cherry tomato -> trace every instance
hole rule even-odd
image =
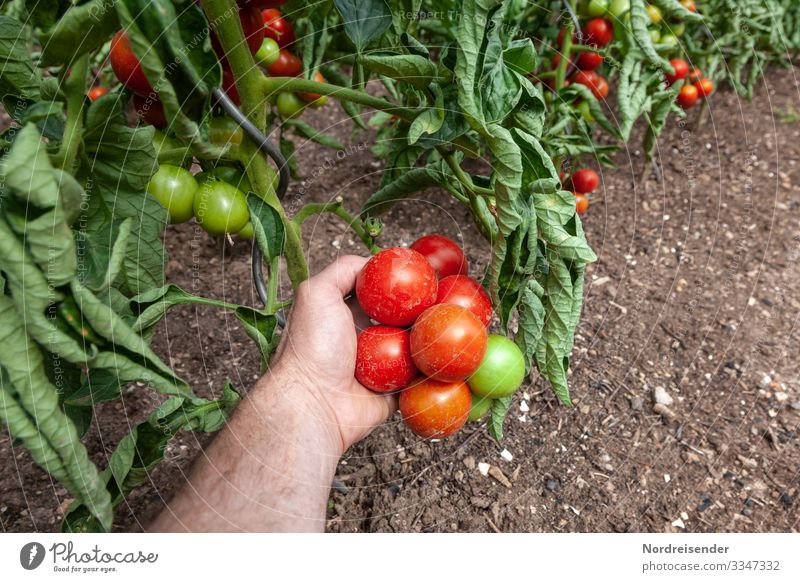
[[[298,117],[302,114],[306,105],[295,93],[279,93],[276,104],[278,112],[283,119],[292,119]]]
[[[689,65],[684,59],[672,59],[670,62],[675,72],[671,74],[666,73],[665,75],[668,85],[672,85],[678,80],[684,79],[689,73]]]
[[[522,352],[514,342],[504,336],[496,335],[489,335],[487,343],[486,352],[478,368],[467,380],[470,389],[474,395],[482,397],[499,398],[511,395],[518,389],[525,377],[525,362]]]
[[[234,120],[228,117],[215,117],[210,119],[209,124],[209,139],[212,144],[217,145],[238,145],[242,143],[243,135],[243,129]]]
[[[356,292],[359,303],[369,317],[381,323],[394,326],[407,326],[412,324],[422,312],[435,303],[437,294],[437,286],[436,273],[424,256],[414,250],[396,247],[383,250],[372,257],[363,268],[357,277]]]
[[[693,84],[697,90],[699,98],[704,99],[711,95],[714,90],[714,84],[712,80],[708,78],[703,78]]]
[[[667,50],[673,48],[679,44],[679,40],[675,35],[671,34],[662,34],[659,40],[659,44],[664,46]]]
[[[477,369],[486,351],[487,335],[486,329],[480,319],[467,309],[459,305],[445,303],[435,305],[424,311],[413,325],[411,332],[411,347],[413,360],[421,372],[432,378],[443,381],[464,380]]]
[[[261,46],[255,56],[256,62],[265,67],[266,67],[274,63],[279,58],[280,47],[274,39],[267,37],[263,41]]]
[[[697,67],[693,67],[689,73],[688,78],[691,83],[694,83],[698,81],[703,78],[703,74],[701,70]]]
[[[209,180],[201,183],[195,195],[193,207],[196,220],[206,232],[215,235],[234,234],[245,228],[250,219],[245,194],[234,186],[220,180]]]
[[[222,87],[233,102],[237,105],[241,105],[240,97],[235,83],[235,79],[233,73],[225,63],[222,70]]]
[[[579,69],[587,71],[595,70],[602,65],[604,60],[603,56],[595,52],[580,52],[577,57],[576,64]]]
[[[145,75],[139,60],[133,51],[129,37],[120,29],[111,40],[109,59],[115,75],[120,82],[129,90],[139,95],[146,96],[152,93],[153,89]]]
[[[141,119],[145,124],[151,125],[161,130],[168,125],[162,103],[154,92],[150,96],[146,97],[134,93],[132,100],[134,108]]]
[[[587,6],[587,15],[591,17],[600,17],[605,15],[608,9],[609,4],[609,0],[590,0]]]
[[[405,387],[419,375],[418,371],[411,357],[410,342],[410,331],[400,328],[380,325],[370,327],[361,332],[358,337],[355,376],[356,380],[367,388],[376,392],[390,392]]]
[[[587,194],[578,193],[574,193],[576,201],[576,210],[579,215],[583,215],[588,210],[589,204],[589,200]]]
[[[157,199],[168,211],[170,220],[173,224],[186,222],[193,217],[193,205],[195,194],[198,188],[198,184],[194,177],[189,171],[182,167],[164,164],[160,166],[155,174],[147,185],[147,192]]]
[[[404,422],[417,435],[424,438],[446,438],[461,429],[468,419],[472,400],[470,390],[463,381],[441,382],[428,378],[421,378],[414,382],[400,394],[399,406]]]
[[[491,409],[493,402],[492,398],[476,397],[473,393],[471,402],[472,402],[468,418],[468,421],[476,421],[483,417]]]
[[[613,26],[609,21],[603,18],[594,18],[587,22],[583,30],[583,42],[587,45],[595,45],[599,47],[607,46],[614,38]]]
[[[326,96],[316,93],[300,92],[296,94],[303,100],[310,103],[312,106],[317,107],[321,106],[326,101]],[[322,74],[318,71],[314,76],[314,80],[321,83],[325,83],[326,80]]]
[[[685,110],[694,106],[699,98],[699,93],[697,88],[693,85],[684,85],[678,94],[677,99],[679,106]]]
[[[489,325],[492,315],[492,308],[490,299],[485,289],[475,280],[463,275],[452,275],[439,280],[436,304],[445,303],[459,305],[471,311],[485,326]]]
[[[681,5],[689,11],[692,12],[697,12],[697,9],[694,0],[679,0]]]
[[[681,37],[685,32],[686,26],[685,22],[679,22],[675,23],[671,23],[669,26],[669,29],[672,34],[677,37]]]
[[[443,236],[434,234],[421,237],[412,244],[410,248],[422,254],[436,271],[439,278],[443,278],[452,275],[466,275],[468,271],[468,262],[461,248],[453,241]]]
[[[255,6],[261,9],[267,8],[271,8],[280,6],[284,4],[289,0],[237,0],[237,4],[241,6],[252,5],[250,6]]]
[[[605,78],[601,76],[594,71],[577,71],[572,78],[573,82],[588,87],[597,100],[603,100],[608,94],[609,90],[609,86]]]
[[[295,40],[295,33],[292,25],[288,20],[284,18],[280,10],[273,8],[261,11],[265,36],[276,41],[281,48],[285,48],[292,44]]]
[[[595,191],[599,186],[600,182],[600,178],[596,171],[589,168],[583,168],[574,172],[570,178],[569,183],[572,187],[573,190],[579,193],[590,193]]]
[[[302,62],[299,57],[287,50],[281,49],[277,60],[271,65],[267,67],[268,75],[279,77],[297,77],[302,71]]]
[[[239,16],[246,42],[250,50],[251,54],[255,55],[261,47],[264,37],[264,31],[263,22],[259,9],[254,6],[249,5],[238,7]],[[212,47],[220,60],[224,65],[227,61],[224,51],[215,33],[212,30],[211,35]]]
[[[652,23],[658,25],[663,19],[663,15],[661,9],[654,5],[649,4],[645,7]]]
[[[616,19],[620,19],[625,13],[629,12],[630,8],[630,0],[611,0],[608,9],[608,14],[612,16]]]
[[[90,89],[87,94],[88,98],[92,101],[95,101],[110,91],[105,87],[99,86],[95,86]]]
[[[660,42],[661,38],[661,32],[657,29],[650,29],[649,31],[649,35],[652,43],[654,44],[658,44]]]

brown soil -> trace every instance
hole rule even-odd
[[[699,128],[693,114],[685,126],[675,121],[660,140],[661,181],[637,182],[643,160],[636,144],[616,157],[620,168],[603,173],[603,191],[594,196],[584,225],[600,260],[589,268],[585,310],[576,343],[571,381],[575,407],[558,407],[547,385],[538,378],[520,391],[506,425],[506,439],[498,446],[479,423],[442,442],[420,442],[395,418],[346,454],[337,475],[346,489],[331,493],[328,531],[797,531],[800,505],[800,392],[797,314],[800,310],[799,143],[796,116],[798,93],[792,71],[772,71],[751,104],[726,91],[717,95],[704,125]],[[160,329],[154,348],[204,395],[218,394],[226,377],[245,388],[258,377],[258,360],[252,344],[229,315],[209,308],[173,310]],[[300,202],[329,200],[341,193],[354,210],[379,183],[381,167],[371,156],[372,134],[352,134],[339,108],[330,107],[310,117],[316,128],[326,127],[351,146],[343,157],[310,144],[297,147],[306,180]],[[190,224],[168,229],[169,280],[197,293],[244,303],[254,303],[246,244],[223,248]],[[0,436],[0,523],[4,531],[56,530],[67,493],[34,464],[24,449],[11,450],[7,434]],[[424,199],[401,204],[386,217],[384,245],[409,243],[422,233],[438,232],[461,239],[477,274],[485,265],[489,252],[463,208],[440,193],[427,192]],[[140,530],[185,480],[185,471],[209,437],[184,432],[169,448],[166,461],[119,511],[119,530]],[[143,387],[131,387],[120,402],[102,406],[86,444],[101,466],[118,440],[156,404]],[[340,253],[363,253],[358,242],[334,217],[323,217],[305,232],[312,269],[318,270]],[[666,411],[654,412],[654,392],[661,387],[675,400]],[[487,477],[480,474],[479,462],[495,466]],[[500,456],[504,447],[514,456],[510,462]]]

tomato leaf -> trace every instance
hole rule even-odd
[[[395,203],[411,196],[420,191],[430,187],[441,187],[449,182],[451,174],[443,160],[424,167],[411,169],[401,174],[393,181],[383,186],[369,197],[362,207],[360,212],[361,216],[382,214],[390,209]]]
[[[77,57],[100,48],[120,26],[113,4],[106,0],[91,0],[83,4],[72,6],[58,20],[52,28],[40,37],[42,49],[41,64],[45,66],[53,66],[67,63]]]
[[[664,18],[681,21],[694,22],[701,22],[704,17],[700,14],[689,10],[677,0],[648,0],[650,4],[654,5],[660,9]]]
[[[503,424],[513,400],[513,394],[505,397],[493,400],[488,425],[488,430],[491,436],[495,438],[498,442],[502,440],[503,436]]]
[[[411,54],[380,54],[370,53],[359,58],[359,62],[370,71],[406,82],[423,89],[427,87],[436,79],[436,67],[429,58]]]
[[[386,0],[333,0],[342,18],[345,32],[360,54],[370,43],[380,37],[392,24],[392,12]]]
[[[283,223],[276,210],[259,197],[249,194],[247,200],[255,234],[255,238],[267,262],[279,256],[283,253],[285,234]]]
[[[0,96],[12,95],[18,97],[35,100],[39,98],[39,86],[41,79],[38,69],[34,68],[34,62],[30,57],[30,41],[28,29],[19,21],[6,15],[0,15],[0,61],[3,65],[0,69]]]

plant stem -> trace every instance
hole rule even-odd
[[[467,190],[475,194],[483,196],[494,196],[495,194],[493,190],[475,185],[472,181],[471,177],[465,173],[452,153],[443,153],[440,149],[440,152],[458,180]]]
[[[266,125],[266,114],[265,97],[262,85],[265,77],[255,63],[245,40],[235,0],[201,0],[203,8],[219,39],[234,77],[237,90],[241,100],[241,110],[264,133]],[[248,177],[255,192],[267,202],[279,215],[285,227],[286,238],[284,247],[288,274],[294,288],[309,276],[308,266],[304,255],[299,229],[288,217],[277,196],[270,187],[268,162],[255,144],[250,140],[244,140],[239,147],[242,161],[244,160]]]
[[[66,98],[67,119],[66,120],[63,140],[55,157],[55,165],[64,171],[71,171],[81,140],[80,135],[83,123],[83,112],[86,96],[86,78],[88,70],[89,55],[85,54],[77,59],[73,64],[69,75],[64,82],[64,91]]]
[[[267,299],[265,309],[268,313],[273,314],[276,310],[278,287],[278,276],[280,261],[280,256],[276,256],[270,261],[269,270],[269,278],[267,284]]]
[[[569,19],[564,30],[563,43],[561,50],[560,60],[556,72],[555,87],[557,91],[563,88],[565,80],[567,67],[568,67],[573,45],[572,38],[574,31],[574,24]]]
[[[345,209],[341,200],[338,200],[332,203],[313,203],[307,204],[301,208],[293,218],[293,222],[299,227],[306,219],[315,214],[326,212],[334,214],[343,220],[359,237],[371,253],[375,254],[381,250],[375,243],[374,239],[367,231],[362,220],[352,215]]]

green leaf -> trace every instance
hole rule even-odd
[[[370,71],[409,83],[419,88],[423,89],[429,86],[436,76],[436,66],[427,58],[411,54],[378,54],[361,55],[359,62]]]
[[[585,263],[597,261],[596,255],[589,246],[576,213],[574,195],[567,191],[561,191],[554,194],[537,194],[533,196],[537,213],[537,220],[541,237],[546,243],[549,250],[565,260]]]
[[[488,429],[491,436],[495,438],[498,442],[502,440],[503,436],[503,424],[511,405],[513,398],[513,394],[505,397],[493,400],[488,425]]]
[[[411,196],[420,191],[430,187],[441,187],[449,183],[451,174],[443,161],[420,168],[410,169],[401,174],[393,181],[383,186],[369,197],[362,207],[360,212],[361,216],[382,214],[390,209],[395,203]]]
[[[0,61],[3,65],[0,69],[0,96],[4,96],[9,94],[26,99],[37,100],[39,96],[39,86],[41,79],[38,70],[34,68],[34,62],[30,55],[31,49],[28,31],[20,21],[5,15],[0,15]]]
[[[523,39],[514,39],[509,43],[508,47],[503,50],[503,59],[506,65],[513,71],[521,75],[527,75],[535,70],[537,58],[536,51],[530,38]]]
[[[333,0],[341,16],[345,32],[360,54],[372,41],[380,37],[392,24],[392,12],[386,0]]]
[[[445,119],[444,102],[444,97],[441,89],[438,85],[433,84],[430,89],[435,96],[435,102],[433,106],[425,110],[414,119],[409,129],[408,136],[408,140],[411,145],[415,144],[423,134],[434,134],[442,128]]]
[[[249,194],[247,200],[256,240],[267,262],[282,255],[285,241],[285,232],[283,223],[278,212],[263,200],[255,195]]]
[[[677,0],[648,0],[650,4],[654,5],[660,9],[664,18],[672,20],[680,20],[690,22],[701,22],[704,17],[700,14],[689,10]]]
[[[630,0],[630,22],[633,40],[641,50],[648,63],[654,67],[659,67],[669,74],[674,74],[674,69],[667,59],[658,54],[653,45],[648,26],[651,22],[649,15],[646,9],[644,0]]]
[[[40,37],[42,48],[41,65],[46,66],[53,66],[67,63],[77,57],[100,48],[120,27],[116,12],[113,8],[114,3],[107,0],[91,0],[83,4],[74,6],[58,19],[54,27]]]

